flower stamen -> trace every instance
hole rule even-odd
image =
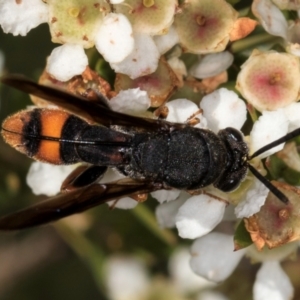
[[[153,0],[143,0],[143,5],[148,8],[153,6],[154,4],[155,6],[155,1]]]
[[[269,81],[270,85],[275,85],[279,82],[281,81],[281,74],[279,73],[276,73],[272,74],[272,75]]]
[[[202,27],[206,24],[206,20],[205,16],[200,15],[196,17],[196,21],[198,25]]]

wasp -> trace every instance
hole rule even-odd
[[[82,162],[86,164],[75,169],[64,181],[59,195],[12,214],[0,218],[0,230],[16,230],[52,222],[73,214],[81,212],[114,199],[152,192],[161,189],[179,189],[189,191],[199,190],[211,184],[220,191],[229,192],[237,188],[243,180],[249,170],[261,181],[284,203],[288,203],[288,199],[249,163],[252,159],[262,153],[300,134],[300,129],[295,130],[287,135],[263,147],[250,156],[241,132],[233,128],[225,128],[216,134],[207,129],[195,128],[187,124],[172,123],[162,119],[142,118],[112,111],[106,98],[100,94],[97,101],[89,101],[83,97],[77,96],[51,87],[38,84],[19,75],[12,75],[1,78],[2,82],[20,90],[47,100],[60,107],[59,109],[39,108],[21,111],[7,118],[2,125],[2,135],[5,141],[19,151],[36,160],[58,165]],[[103,184],[97,183],[109,166],[129,177],[124,180]]]

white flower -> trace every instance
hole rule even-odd
[[[262,116],[255,122],[250,135],[250,154],[253,153],[264,146],[278,139],[287,134],[289,125],[289,122],[283,110],[279,109],[276,111],[263,111]],[[279,151],[283,149],[284,143],[283,143],[259,155],[259,158],[264,158],[273,154],[274,153]]]
[[[179,234],[182,238],[187,238],[194,239],[204,235],[211,231],[214,227],[220,223],[224,214],[225,209],[226,205],[225,201],[217,200],[209,196],[205,195],[197,195],[190,198],[179,208],[178,213],[176,217],[176,226],[178,230]]]
[[[190,265],[193,271],[197,274],[211,281],[216,282],[220,282],[224,280],[232,273],[239,262],[245,253],[245,249],[240,250],[234,252],[233,238],[234,237],[220,233],[214,232],[206,235],[194,241],[191,248],[191,256]]]
[[[60,192],[60,188],[62,183],[67,176],[73,171],[76,166],[77,165],[58,166],[40,162],[33,162],[28,172],[27,176],[26,181],[28,185],[32,190],[35,195],[43,194],[49,196],[53,196]]]
[[[65,44],[58,47],[53,50],[50,56],[47,61],[46,71],[52,75],[52,76],[61,81],[67,81],[76,75],[81,75],[88,65],[88,60],[83,48],[81,45],[69,44]]]
[[[116,111],[128,114],[136,115],[140,115],[140,116],[150,107],[151,103],[151,101],[146,91],[140,90],[140,87],[135,89],[121,90],[116,96],[110,99],[109,103],[111,107],[114,111]]]
[[[179,42],[179,38],[177,33],[174,27],[172,26],[171,26],[166,34],[162,35],[157,35],[153,37],[155,43],[160,54],[162,55],[166,53],[168,51],[175,45]]]
[[[270,300],[268,299],[277,300],[285,300],[292,299],[293,295],[293,287],[287,275],[285,274],[280,265],[278,261],[273,261],[269,262],[265,262],[259,270],[256,276],[255,283],[253,289],[254,300]]]
[[[259,20],[261,24],[268,33],[275,36],[279,36],[284,39],[287,52],[288,52],[300,58],[300,47],[298,42],[299,30],[299,24],[298,20],[295,21],[291,20],[287,21],[284,15],[280,9],[270,0],[254,0],[252,6],[252,10],[254,14]],[[295,4],[294,1],[285,1],[285,4]]]
[[[178,77],[178,75],[183,76],[187,76],[187,71],[185,63],[180,59],[178,57],[174,56],[167,60],[168,63],[173,70],[176,74]]]
[[[161,228],[171,228],[175,227],[176,223],[176,217],[179,209],[185,202],[189,197],[188,193],[182,192],[178,191],[180,190],[174,190],[179,192],[180,196],[175,200],[169,202],[163,203],[157,206],[155,212],[156,218],[158,223]],[[155,195],[152,195],[156,192],[151,193],[151,195],[157,199]]]
[[[207,120],[209,128],[216,133],[221,129],[228,127],[232,127],[239,130],[242,126],[246,120],[246,116],[247,112],[245,102],[241,100],[235,92],[229,90],[224,88],[221,88],[205,96],[200,102],[200,106],[203,110],[203,115]]]
[[[124,197],[117,200],[112,200],[107,202],[108,206],[110,207],[122,209],[131,209],[137,206],[138,202],[135,200],[129,197]],[[108,168],[107,172],[105,173],[103,177],[100,181],[99,183],[108,183],[120,180],[121,179],[125,178],[126,177],[116,170],[111,168]]]
[[[195,240],[191,248],[191,255],[190,264],[193,271],[197,274],[215,282],[219,282],[224,280],[230,276],[244,254],[248,256],[256,262],[262,262],[262,265],[257,274],[253,289],[254,295],[254,300],[267,300],[271,299],[282,300],[288,300],[292,298],[293,294],[293,288],[289,279],[280,266],[279,262],[288,257],[297,250],[298,245],[296,242],[287,244],[281,247],[270,250],[265,248],[260,252],[252,245],[245,249],[234,251],[233,237],[220,233],[214,232]]]
[[[43,1],[39,0],[28,0],[24,1],[8,0],[0,0],[0,24],[2,28],[5,33],[12,33],[14,36],[19,35],[25,36],[29,31],[39,25],[48,21],[48,16],[49,14],[48,7]]]
[[[269,189],[257,179],[255,178],[254,177],[252,185],[247,191],[245,195],[243,200],[235,207],[235,213],[237,218],[242,218],[249,217],[258,212],[263,204],[264,204],[266,199],[269,192]]]
[[[255,15],[259,18],[260,22],[266,31],[273,35],[278,36],[285,38],[287,37],[287,28],[288,30],[287,22],[282,13],[272,2],[271,0],[254,0],[252,6],[252,10]]]
[[[215,284],[203,278],[196,275],[191,269],[189,265],[190,255],[188,248],[177,248],[171,256],[169,262],[168,268],[175,288],[182,294],[187,294],[196,292],[202,289],[211,287],[215,286]]]
[[[191,118],[191,117],[200,119],[200,124],[201,122],[202,127],[206,128],[206,121],[199,109],[199,107],[194,103],[189,100],[185,99],[177,99],[166,103],[165,105],[168,109],[168,115],[166,119],[167,121],[171,122],[184,123]]]
[[[118,4],[124,2],[124,0],[110,0],[110,3],[113,4]]]
[[[299,119],[300,111],[300,102],[296,102],[298,103],[292,103],[284,108],[283,108],[285,115],[287,118],[289,122],[289,124],[288,131],[290,132],[300,127],[300,117]]]
[[[134,44],[133,33],[131,25],[127,18],[121,14],[111,13],[104,17],[103,22],[97,32],[95,38],[95,45],[97,49],[103,56],[105,60],[111,63],[119,63],[125,59],[134,49]]]
[[[249,152],[251,154],[268,144],[286,135],[290,131],[298,128],[299,121],[296,116],[299,109],[298,103],[293,103],[283,109],[279,109],[275,111],[263,111],[262,114],[255,123],[250,134]],[[255,179],[252,185],[248,190],[244,198],[237,206],[235,210],[236,216],[239,218],[248,217],[258,212],[264,203],[269,191],[262,183]],[[259,155],[258,158],[263,159],[283,149],[285,143],[283,143]]]
[[[138,300],[143,299],[147,292],[149,285],[149,281],[145,266],[143,262],[133,257],[111,257],[106,263],[104,267],[104,271],[108,293],[111,300]]]
[[[197,300],[229,300],[229,299],[220,293],[215,291],[203,291],[198,295]]]
[[[160,55],[155,44],[153,40],[149,35],[143,34],[135,34],[134,37],[135,44],[134,49],[124,60],[118,63],[110,63],[111,67],[116,71],[114,72],[126,74],[131,78],[134,79],[139,77],[153,73],[157,68]]]
[[[208,54],[203,56],[198,56],[199,60],[198,59],[198,63],[194,64],[189,71],[190,74],[195,77],[201,79],[212,77],[217,75],[228,69],[227,68],[233,63],[234,57],[231,53],[227,51],[222,51],[224,52]]]
[[[87,57],[82,58],[83,47],[89,48],[95,45],[97,49],[109,63],[120,63],[134,50],[134,43],[132,27],[126,16],[122,14],[111,13],[107,13],[108,3],[101,3],[101,7],[97,9],[92,2],[86,3],[85,12],[84,16],[80,14],[80,3],[70,1],[63,4],[58,1],[45,3],[41,0],[28,0],[24,1],[4,0],[0,0],[0,24],[6,33],[11,33],[15,35],[26,35],[33,28],[44,22],[48,22],[53,41],[55,42],[77,46],[77,50],[70,49],[70,57],[67,56],[60,52],[52,53],[47,67],[53,77],[62,81],[67,81],[72,76],[80,74],[79,65],[88,61]],[[63,61],[64,68],[59,72],[57,66]],[[155,71],[159,56],[157,55]],[[154,52],[158,53],[156,46]],[[150,47],[148,41],[146,47]],[[59,59],[57,55],[63,55]],[[81,17],[80,21],[75,21]],[[64,70],[68,68],[68,73]],[[81,53],[78,52],[81,47]]]
[[[181,193],[180,190],[172,189],[168,190],[158,190],[151,193],[151,196],[155,198],[160,203],[169,202],[178,198],[179,194]]]
[[[288,277],[282,269],[279,263],[297,251],[298,246],[298,242],[292,242],[271,250],[265,248],[261,251],[258,251],[252,244],[249,248],[248,246],[246,255],[256,262],[262,262],[262,265],[257,274],[253,288],[254,300],[265,300],[270,299],[283,300],[287,300],[292,299],[293,293],[293,288],[291,283]]]

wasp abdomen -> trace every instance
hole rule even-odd
[[[4,121],[2,125],[2,133],[6,142],[14,147],[21,152],[35,159],[54,164],[61,164],[66,163],[61,159],[60,144],[57,140],[61,138],[63,128],[67,119],[71,116],[66,112],[61,110],[51,109],[35,109],[33,110],[25,110],[11,116]]]
[[[87,162],[95,165],[108,166],[118,166],[122,165],[126,163],[126,159],[124,157],[126,151],[131,145],[131,136],[127,134],[113,130],[109,128],[97,125],[93,126],[89,126],[82,130],[78,139],[82,143],[75,144],[76,152],[81,161]]]
[[[2,126],[2,134],[7,142],[21,152],[37,160],[54,164],[70,164],[82,161],[97,165],[120,165],[123,161],[123,155],[121,150],[131,137],[129,135],[118,132],[102,126],[92,126],[82,119],[77,117],[62,110],[54,109],[36,109],[22,111],[6,119]]]

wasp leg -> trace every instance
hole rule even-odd
[[[69,192],[75,189],[84,187],[89,185],[101,179],[108,168],[106,166],[82,165],[78,167],[72,172],[67,177],[63,182],[61,188],[61,192]]]
[[[137,194],[131,195],[128,197],[138,202],[139,203],[145,202],[148,198],[148,193],[141,193]],[[122,199],[117,199],[113,201],[111,205],[111,203],[108,204],[110,209],[112,210],[116,207],[117,203]]]

